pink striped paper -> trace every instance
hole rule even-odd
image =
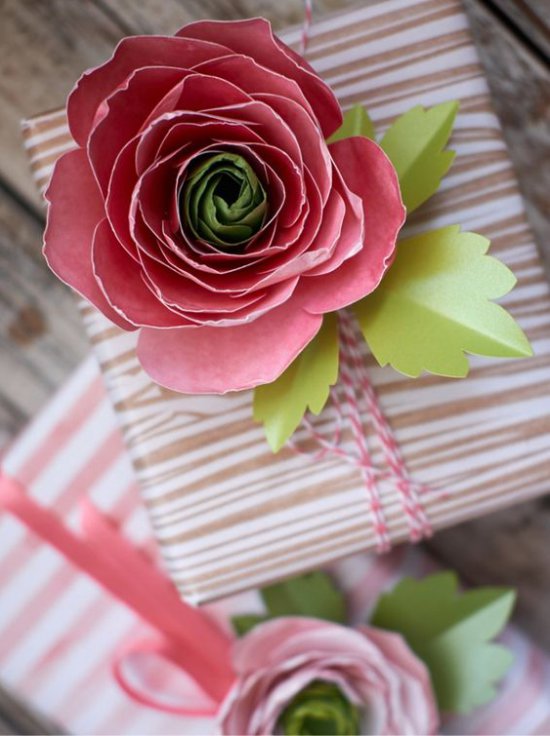
[[[56,553],[38,542],[14,518],[0,513],[0,680],[66,729],[75,733],[116,734],[206,734],[215,732],[214,722],[165,715],[133,703],[118,688],[111,677],[109,657],[115,647],[145,629],[131,612],[106,595],[96,584],[76,572]],[[3,462],[4,470],[27,485],[30,493],[42,503],[56,508],[73,525],[77,521],[79,501],[86,496],[123,522],[125,532],[138,543],[152,544],[147,517],[139,503],[136,485],[110,403],[105,394],[96,363],[90,357],[8,452]],[[495,702],[465,718],[446,720],[442,733],[479,734],[538,734],[550,731],[550,660],[515,629],[510,628],[504,637],[516,653],[516,664]],[[436,568],[434,562],[418,548],[402,547],[385,556],[354,555],[331,567],[348,599],[351,624],[364,621],[377,595],[405,574],[421,576]],[[262,611],[259,597],[253,591],[208,607],[219,620],[226,620],[229,613]]]

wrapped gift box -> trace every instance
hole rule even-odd
[[[51,548],[42,543],[15,518],[0,510],[0,681],[69,732],[103,734],[204,734],[216,732],[213,720],[183,718],[147,708],[128,699],[112,678],[110,657],[120,644],[148,632],[133,612],[114,599]],[[139,501],[134,475],[95,361],[89,359],[8,452],[2,465],[5,472],[25,483],[28,493],[40,503],[54,508],[72,527],[77,524],[80,500],[91,497],[95,505],[118,519],[125,535],[142,546],[152,544],[146,515]],[[497,700],[466,717],[445,719],[443,734],[546,734],[550,726],[550,659],[511,626],[503,637],[516,654],[515,666],[501,686]],[[391,587],[403,575],[421,576],[435,570],[435,563],[417,547],[401,547],[385,557],[358,554],[332,566],[331,571],[346,595],[350,623],[363,622],[381,590]],[[234,612],[261,611],[259,595],[252,591],[208,606],[208,611],[222,623]]]
[[[43,544],[15,518],[0,511],[0,681],[65,729],[77,733],[182,733],[177,720],[135,704],[119,689],[112,677],[108,656],[118,644],[136,633],[140,624],[133,613],[107,596],[94,582],[78,572],[57,552]],[[46,409],[32,423],[3,459],[3,470],[26,486],[30,495],[51,506],[73,526],[77,524],[79,502],[88,494],[100,508],[125,521],[124,530],[137,542],[145,542],[151,538],[147,518],[139,502],[134,477],[95,360],[90,357]]]
[[[451,145],[458,155],[438,194],[411,219],[407,232],[459,223],[492,239],[494,252],[518,275],[518,286],[504,302],[531,339],[536,357],[523,361],[472,360],[472,374],[464,381],[425,376],[413,381],[376,366],[371,356],[364,355],[376,392],[395,432],[412,477],[427,488],[420,499],[433,528],[441,528],[547,492],[550,451],[550,293],[527,222],[515,178],[463,11],[457,0],[388,0],[313,23],[307,58],[334,89],[344,107],[364,102],[381,132],[399,114],[417,104],[428,106],[458,98],[461,106]],[[154,385],[140,367],[135,355],[136,335],[120,331],[88,305],[81,308],[106,381],[167,568],[183,596],[200,603],[307,569],[354,552],[376,548],[377,537],[371,521],[364,482],[358,469],[330,456],[318,461],[287,448],[273,456],[258,425],[252,421],[251,393],[204,397],[178,395]],[[44,188],[57,155],[72,146],[63,111],[28,120],[23,129],[37,183]],[[406,540],[411,530],[397,487],[387,484],[381,487],[382,508],[392,541]],[[299,31],[282,35],[286,41],[297,46]],[[381,455],[374,446],[374,461]]]

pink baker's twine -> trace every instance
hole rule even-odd
[[[432,529],[420,496],[429,489],[413,480],[409,474],[394,434],[383,412],[369,378],[367,369],[360,352],[356,329],[353,319],[346,311],[339,312],[340,341],[340,378],[345,398],[344,407],[335,388],[331,392],[332,407],[336,415],[336,426],[332,438],[328,440],[317,431],[307,416],[302,423],[321,450],[314,454],[315,460],[328,456],[335,456],[359,468],[364,481],[372,525],[375,532],[377,551],[381,553],[386,552],[391,548],[391,540],[379,489],[380,481],[389,480],[394,482],[408,523],[410,540],[414,542],[432,535]],[[370,420],[384,457],[385,469],[374,466],[367,436],[363,428],[363,413]],[[348,419],[356,451],[349,451],[340,445],[344,418]],[[290,442],[292,448],[306,455],[295,443]]]
[[[419,495],[426,491],[426,487],[415,482],[410,476],[400,450],[399,445],[388,421],[383,412],[373,387],[369,379],[368,372],[359,349],[359,344],[353,322],[348,312],[343,311],[340,318],[342,340],[348,350],[354,378],[358,379],[362,397],[366,405],[368,415],[372,419],[376,434],[380,442],[384,455],[385,461],[391,473],[396,480],[396,486],[402,501],[404,511],[409,521],[410,535],[412,541],[418,541],[422,538],[432,534],[432,529]],[[356,404],[354,409],[360,417],[359,408]]]
[[[305,54],[309,41],[309,35],[312,19],[312,0],[303,0],[304,10],[304,16],[301,33],[300,48],[300,52],[303,56]]]

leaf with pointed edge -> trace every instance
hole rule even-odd
[[[402,373],[416,378],[424,371],[444,376],[464,377],[470,368],[464,352],[480,355],[503,357],[527,357],[533,353],[524,333],[504,308],[489,300],[508,294],[517,280],[503,263],[487,255],[489,241],[478,234],[460,231],[459,226],[449,226],[412,237],[399,242],[396,258],[377,290],[354,306],[364,337],[377,361],[383,366],[389,364]]]
[[[270,617],[291,616],[302,616],[318,618],[344,624],[346,623],[346,608],[342,593],[336,588],[328,575],[319,571],[308,574],[272,585],[262,589],[261,594]]]
[[[245,614],[241,615],[236,615],[231,618],[231,622],[234,630],[237,636],[242,637],[251,631],[255,626],[268,620],[270,616],[255,614]]]
[[[440,104],[427,110],[421,106],[416,106],[398,118],[387,131],[379,143],[392,162],[398,174],[403,200],[409,214],[433,195],[439,187],[442,178],[451,166],[455,156],[454,151],[444,150],[451,134],[458,107],[458,102],[454,101]]]
[[[346,624],[346,608],[343,595],[335,586],[329,576],[325,572],[317,571],[268,586],[260,591],[267,613],[263,614],[246,614],[233,616],[231,621],[237,636],[244,636],[256,626],[273,618],[289,616],[301,616],[322,619],[342,624]]]
[[[328,144],[347,138],[356,136],[360,136],[375,140],[375,131],[374,126],[365,108],[361,104],[357,104],[345,112],[343,122],[339,129],[327,140]]]
[[[264,430],[269,444],[273,452],[278,452],[299,425],[307,409],[317,415],[322,411],[328,399],[331,386],[336,383],[338,375],[338,361],[339,353],[337,314],[327,314],[324,319],[322,327],[316,336],[278,379],[271,383],[257,387],[254,392],[253,415],[255,420],[264,424]]]
[[[442,711],[465,713],[494,698],[496,686],[514,661],[511,652],[503,646],[492,642],[508,622],[515,600],[515,591],[503,588],[485,588],[459,593],[457,576],[449,571],[429,576],[420,581],[410,578],[401,580],[394,590],[380,597],[371,621],[372,625],[401,633],[411,648],[425,663],[429,670],[439,706]]]

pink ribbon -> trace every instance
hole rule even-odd
[[[141,550],[131,545],[114,522],[100,512],[89,502],[83,504],[82,535],[75,534],[52,512],[35,502],[15,479],[2,475],[0,479],[0,506],[14,515],[27,527],[131,609],[155,630],[154,637],[133,641],[114,655],[113,674],[123,690],[140,703],[168,712],[189,716],[214,716],[235,680],[231,659],[232,640],[205,614],[182,601],[174,587]],[[172,699],[168,697],[170,689],[175,690]]]

